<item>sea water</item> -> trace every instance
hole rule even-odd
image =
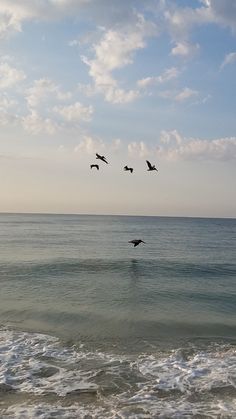
[[[131,418],[236,418],[236,219],[224,219],[113,216],[0,214],[0,418],[34,418]],[[134,247],[128,241],[140,238],[147,243]]]

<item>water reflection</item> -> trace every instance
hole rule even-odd
[[[131,259],[130,264],[130,278],[134,281],[138,280],[141,276],[143,271],[142,266],[143,265],[139,263],[141,262],[136,259]]]

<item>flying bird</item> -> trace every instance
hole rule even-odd
[[[97,164],[91,164],[90,166],[91,170],[93,168],[97,168],[95,169],[99,170],[99,165]]]
[[[135,239],[128,242],[134,244],[134,247],[138,246],[140,243],[145,243],[143,240],[139,239]]]
[[[155,166],[156,165],[152,165],[147,159],[146,161],[148,168],[147,170],[150,171],[154,171],[154,170],[158,171]]]
[[[97,153],[96,154],[96,159],[100,159],[101,160],[107,164],[108,164],[108,163],[105,157],[100,155]]]
[[[125,171],[130,171],[130,173],[133,173],[133,168],[129,167],[126,165],[124,168]]]

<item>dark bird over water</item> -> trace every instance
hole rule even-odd
[[[146,161],[148,168],[147,170],[150,171],[154,171],[154,170],[158,171],[155,166],[156,165],[152,165],[147,159]]]
[[[97,164],[91,164],[90,166],[91,170],[93,168],[97,168],[95,169],[99,170],[99,165]]]
[[[125,171],[130,171],[130,173],[133,173],[133,168],[129,167],[126,165],[124,168]]]
[[[134,247],[138,246],[140,243],[145,243],[143,240],[139,239],[135,239],[128,242],[134,244]]]
[[[100,155],[97,153],[96,154],[96,159],[100,159],[101,160],[107,164],[108,164],[108,163],[105,157]]]

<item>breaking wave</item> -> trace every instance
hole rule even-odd
[[[153,346],[149,353],[135,354],[128,354],[87,349],[82,343],[71,346],[65,344],[55,337],[41,334],[23,332],[2,328],[0,332],[0,387],[2,418],[36,418],[45,419],[50,417],[71,418],[158,418],[236,418],[236,348],[232,343],[224,344],[189,344],[184,348],[165,351]]]

